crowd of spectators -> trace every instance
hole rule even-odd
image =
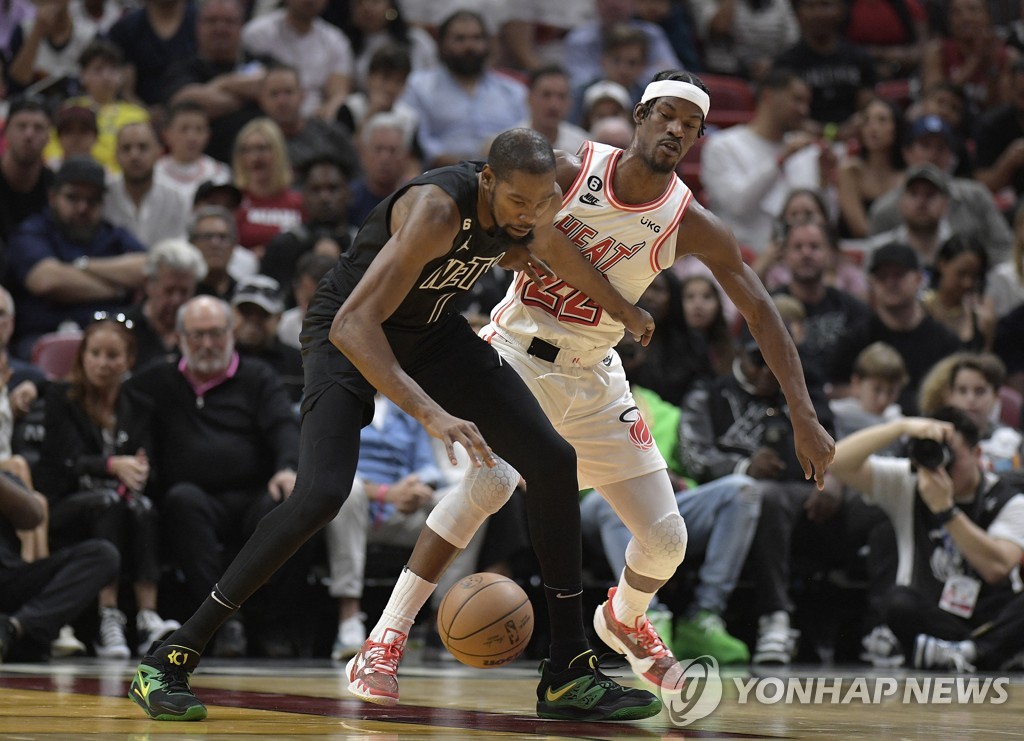
[[[802,478],[779,385],[711,275],[694,261],[660,275],[641,299],[659,324],[650,347],[619,346],[636,398],[666,459],[691,536],[686,563],[656,608],[676,612],[674,647],[683,656],[706,651],[729,663],[827,659],[851,631],[867,662],[962,670],[1019,653],[1021,604],[1012,587],[1024,546],[1021,408],[1024,381],[1024,20],[982,0],[267,0],[4,0],[0,20],[0,365],[6,384],[0,399],[0,656],[92,652],[113,658],[143,649],[196,607],[225,563],[294,483],[302,376],[298,349],[303,313],[317,284],[376,204],[424,169],[482,157],[496,133],[529,126],[572,154],[586,138],[627,147],[634,106],[653,72],[682,67],[707,78],[713,113],[724,83],[747,89],[751,104],[707,125],[686,184],[733,230],[751,267],[771,293],[799,348],[819,418],[841,443],[837,473],[820,492]],[[294,631],[277,631],[312,574],[325,573],[323,594],[338,600],[337,659],[364,638],[363,585],[367,546],[412,544],[422,520],[457,475],[440,469],[416,423],[382,399],[368,429],[352,501],[322,541],[304,549],[217,638],[215,654],[285,656],[310,650]],[[454,574],[488,566],[530,581],[520,523],[512,516],[489,532],[503,547],[475,545]],[[586,549],[618,570],[628,533],[599,494],[583,493]],[[813,603],[814,584],[836,589],[857,585],[866,596],[830,635],[820,627],[837,615]],[[484,318],[512,278],[498,269],[459,305],[472,322]],[[931,469],[907,463],[911,437],[943,438],[952,460]],[[976,582],[970,607],[950,605],[953,576]],[[172,615],[159,600],[169,583],[181,600]],[[927,580],[930,546],[946,555]],[[975,643],[981,615],[998,626]]]

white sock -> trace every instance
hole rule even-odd
[[[612,601],[612,611],[617,620],[628,626],[633,627],[637,618],[645,614],[654,594],[640,591],[627,583],[624,570],[621,576]]]
[[[413,573],[406,566],[401,573],[380,619],[369,635],[370,639],[380,641],[389,628],[407,635],[418,613],[430,597],[436,586]]]

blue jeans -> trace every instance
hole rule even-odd
[[[761,509],[761,487],[749,476],[734,474],[676,494],[679,511],[686,524],[688,536],[687,552],[705,552],[704,560],[698,574],[698,584],[695,590],[695,608],[721,615],[737,582],[755,532]],[[583,499],[580,507],[584,537],[599,539],[614,574],[620,574],[625,566],[625,549],[632,535],[602,496],[594,491]]]

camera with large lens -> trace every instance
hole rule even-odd
[[[935,471],[948,466],[953,460],[953,453],[948,444],[943,441],[927,438],[911,438],[908,445],[908,456],[913,466]]]

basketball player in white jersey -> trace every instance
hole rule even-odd
[[[627,658],[636,673],[659,687],[672,682],[676,661],[645,615],[650,601],[683,560],[688,537],[663,460],[635,404],[614,347],[624,330],[586,296],[554,277],[545,279],[543,289],[520,273],[480,334],[525,381],[560,435],[576,449],[580,487],[594,487],[612,506],[633,535],[626,552],[626,569],[594,616],[598,637]],[[574,243],[627,301],[635,302],[658,273],[688,254],[702,259],[743,314],[784,392],[791,411],[797,455],[808,479],[813,477],[821,489],[835,444],[816,418],[793,341],[758,277],[741,260],[738,246],[728,227],[694,200],[691,191],[675,174],[676,165],[703,132],[710,99],[704,83],[689,72],[659,72],[633,111],[636,131],[626,151],[587,141],[578,157],[561,156],[557,179],[564,195],[555,222],[558,231]],[[435,508],[380,620],[352,665],[374,665],[374,656],[387,654],[374,670],[394,676],[400,656],[382,650],[385,633],[406,633],[441,573],[486,518],[506,502],[520,477],[507,464],[475,470]],[[354,682],[349,690],[372,702],[398,702],[397,679],[391,697],[372,697]],[[538,697],[539,706],[555,699]]]

